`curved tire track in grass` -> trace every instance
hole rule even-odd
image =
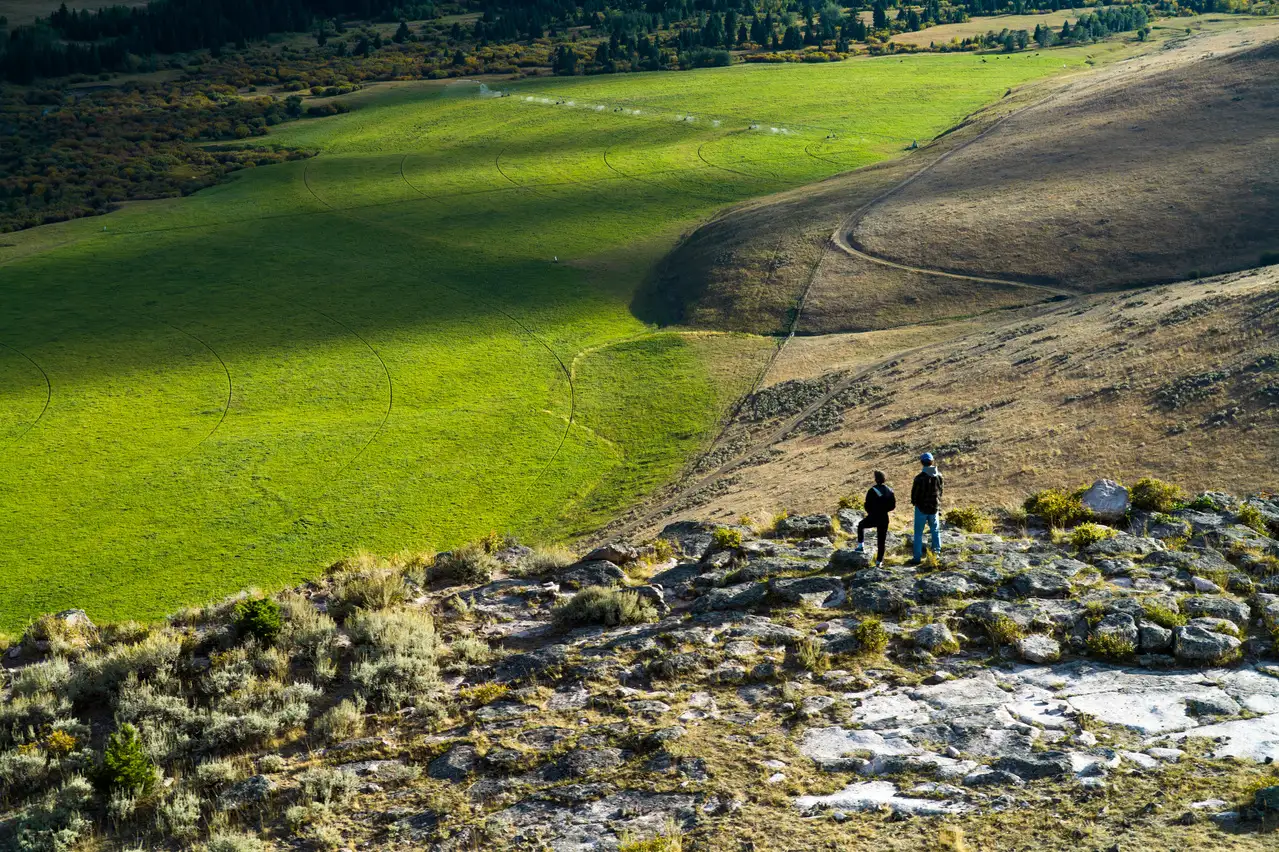
[[[399,161],[399,174],[402,180],[408,187],[421,196],[426,199],[433,199],[435,197],[427,193],[415,185],[408,179],[404,169],[405,162],[413,152],[406,152]]]
[[[344,322],[322,311],[312,308],[311,310],[344,329],[362,343],[376,359],[380,365],[386,379],[388,396],[386,409],[377,428],[356,454],[344,463],[333,476],[338,477],[360,458],[363,454],[383,432],[391,414],[394,403],[394,386],[391,374],[387,365],[381,356],[369,341]]]
[[[497,312],[513,323],[553,357],[569,386],[569,411],[566,424],[554,451],[542,469],[521,495],[520,500],[541,481],[562,452],[574,423],[576,411],[576,390],[573,376],[569,367],[549,343],[524,322],[495,303],[444,282],[433,282],[438,286],[474,303],[485,306]],[[390,373],[381,357],[366,340],[343,323],[315,309],[311,309],[345,328],[358,338],[378,359],[386,375],[392,399],[388,401],[387,413],[377,431],[359,452],[340,469],[339,473],[343,472],[370,447],[389,419],[393,398],[393,388]],[[368,226],[414,238],[418,235],[408,230],[385,225],[373,224],[359,217],[335,208],[316,193],[309,181],[309,161],[303,173],[304,184],[310,194],[331,211]],[[500,157],[509,145],[499,151],[494,161],[499,173],[516,187],[541,195],[529,187],[518,183],[501,169]]]
[[[39,414],[25,429],[5,445],[6,449],[22,440],[43,418],[47,412],[51,403],[52,387],[50,378],[45,370],[32,358],[26,353],[8,344],[0,342],[1,346],[17,354],[31,364],[40,374],[44,382],[46,390],[46,398]]]
[[[198,442],[179,457],[175,463],[180,463],[196,452],[223,424],[229,412],[233,394],[233,386],[232,377],[227,364],[217,351],[209,344],[199,337],[177,326],[167,322],[161,321],[165,325],[194,340],[206,349],[211,354],[221,367],[226,378],[227,390],[226,400],[221,413],[216,423],[208,433]]]

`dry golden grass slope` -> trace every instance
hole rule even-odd
[[[1187,37],[1182,26],[1163,25],[1150,45],[1106,43],[1096,47],[1097,69],[1024,87],[908,156],[734,208],[692,233],[658,268],[639,301],[654,319],[695,326],[772,333],[789,330],[797,302],[803,300],[798,333],[861,332],[967,317],[1042,301],[1057,296],[1255,267],[1268,252],[1279,251],[1279,137],[1274,136],[1279,75],[1279,24],[1252,21],[1193,20],[1204,31]]]
[[[677,489],[626,517],[618,527],[655,531],[670,517],[767,520],[775,511],[830,511],[842,495],[863,495],[874,469],[886,470],[892,483],[905,493],[924,450],[938,454],[948,482],[947,505],[1018,505],[1029,492],[1053,485],[1073,486],[1105,475],[1128,481],[1153,473],[1193,491],[1217,488],[1249,493],[1275,488],[1279,445],[1279,266],[1127,293],[1096,294],[1057,304],[1033,306],[991,318],[869,334],[798,337],[784,349],[762,390],[747,401],[716,447]]]
[[[1103,74],[1104,86],[1085,81],[1008,117],[976,144],[966,146],[905,187],[874,204],[852,229],[851,242],[871,254],[916,266],[1046,283],[1084,292],[1176,280],[1258,266],[1262,255],[1279,251],[1279,133],[1279,45],[1271,28],[1222,37],[1220,44],[1173,46]]]

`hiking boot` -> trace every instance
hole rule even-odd
[[[864,543],[859,542],[855,548],[855,552],[860,553],[864,552]]]

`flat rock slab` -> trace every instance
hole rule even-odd
[[[942,800],[915,798],[900,795],[895,785],[886,781],[872,781],[851,784],[839,792],[824,796],[801,796],[796,799],[796,806],[804,812],[822,809],[837,809],[855,811],[872,811],[887,807],[896,813],[920,816],[936,816],[961,813],[973,810],[973,806],[966,803]]]

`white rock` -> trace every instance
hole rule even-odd
[[[766,779],[766,783],[771,785],[780,783],[786,780],[786,776],[782,773],[778,772]]]
[[[864,730],[847,730],[839,726],[809,729],[804,734],[799,745],[799,752],[814,760],[831,760],[845,757],[857,752],[869,752],[873,757],[920,754],[922,750],[901,737],[892,735],[887,737],[874,731]]]
[[[1178,762],[1185,753],[1182,749],[1163,747],[1151,747],[1144,752],[1151,757],[1164,762]]]
[[[900,796],[892,783],[885,781],[871,781],[851,784],[843,790],[827,796],[804,796],[796,799],[796,806],[804,811],[825,807],[862,811],[877,810],[886,806],[895,812],[923,816],[932,816],[961,813],[973,810],[972,806],[964,803],[943,800],[923,799]]]
[[[1214,582],[1206,578],[1195,576],[1191,580],[1194,588],[1197,592],[1206,593],[1219,593],[1222,591],[1220,586]]]
[[[1151,769],[1157,767],[1159,762],[1155,757],[1145,754],[1128,751],[1121,751],[1120,756],[1124,759],[1145,769]]]
[[[1208,738],[1219,741],[1219,745],[1212,753],[1213,758],[1238,757],[1264,763],[1269,758],[1272,762],[1279,761],[1279,713],[1248,719],[1234,720],[1217,724],[1202,726],[1187,732],[1175,735],[1171,738],[1178,740],[1188,736]]]
[[[1081,500],[1085,508],[1089,509],[1096,517],[1104,521],[1117,521],[1124,518],[1129,508],[1129,494],[1127,489],[1112,480],[1102,479],[1097,481],[1086,491]]]

